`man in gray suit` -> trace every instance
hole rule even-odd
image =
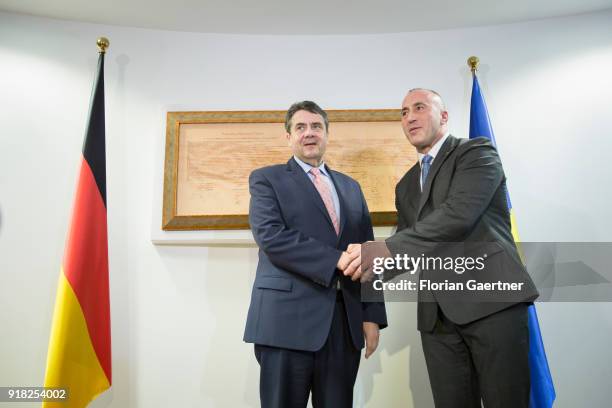
[[[259,247],[259,258],[245,330],[244,341],[255,344],[255,354],[260,366],[260,395],[262,408],[306,407],[311,391],[313,407],[352,408],[352,394],[365,337],[366,359],[374,352],[378,344],[379,330],[387,325],[384,303],[361,303],[361,284],[344,276],[341,272],[352,264],[354,269],[359,261],[357,254],[349,254],[346,250],[350,242],[363,242],[374,239],[369,212],[359,184],[348,176],[330,169],[323,161],[328,138],[328,120],[326,112],[313,102],[305,101],[292,105],[285,116],[286,136],[294,156],[285,164],[270,166],[253,171],[249,178],[250,200],[249,221],[254,238]]]
[[[512,237],[506,196],[505,175],[496,150],[486,138],[458,139],[450,135],[447,129],[448,113],[440,96],[434,90],[412,89],[404,98],[401,111],[403,130],[409,142],[417,149],[419,164],[412,167],[396,186],[396,205],[398,213],[398,231],[381,245],[351,246],[355,253],[363,252],[363,270],[347,271],[354,279],[370,277],[372,258],[409,254],[414,256],[444,253],[458,255],[465,260],[464,255],[482,256],[483,269],[464,272],[421,269],[419,280],[436,283],[465,283],[469,280],[485,284],[512,283],[519,289],[510,291],[494,290],[480,293],[476,291],[434,290],[420,288],[417,323],[420,332],[436,408],[481,408],[481,398],[486,407],[528,408],[530,387],[528,356],[529,347],[527,307],[539,294],[521,262]]]

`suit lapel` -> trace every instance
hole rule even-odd
[[[323,201],[318,191],[309,177],[292,157],[287,164],[287,170],[298,185],[298,191],[301,191],[305,193],[304,195],[309,197],[309,198],[321,212],[333,230],[333,224]]]
[[[408,226],[413,226],[419,204],[421,194],[419,182],[420,172],[418,164],[416,164],[410,168],[398,188],[397,193],[396,201],[399,205],[397,206],[398,216],[401,214]]]
[[[408,202],[414,212],[419,208],[420,200],[422,193],[420,187],[420,169],[418,165],[413,167],[414,169],[408,176],[407,188],[404,192],[404,202]]]
[[[421,195],[417,212],[417,219],[418,219],[423,208],[429,197],[434,179],[445,161],[458,144],[459,140],[451,135],[449,135],[437,154],[429,173]]]

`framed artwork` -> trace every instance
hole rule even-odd
[[[173,230],[248,229],[248,207],[249,203],[248,176],[253,169],[269,165],[286,163],[292,156],[286,137],[284,126],[285,111],[209,111],[205,112],[167,112],[167,122],[164,175],[162,230]],[[396,109],[380,110],[327,110],[330,123],[325,163],[331,168],[351,176],[360,183],[367,201],[374,225],[393,225],[397,222],[394,201],[396,183],[417,160],[416,150],[406,140],[400,125],[400,111]]]

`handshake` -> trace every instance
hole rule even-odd
[[[348,276],[354,281],[367,282],[372,280],[374,276],[372,266],[375,258],[380,257],[384,258],[392,256],[384,242],[369,241],[362,244],[350,244],[345,252],[343,252],[337,263],[337,268],[341,271],[344,276]]]

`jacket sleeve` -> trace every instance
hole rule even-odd
[[[409,228],[405,228],[386,240],[387,246],[392,254],[404,253],[408,251],[427,252],[433,248],[431,243],[442,243],[461,242],[483,215],[504,178],[503,169],[496,150],[486,139],[476,139],[456,148],[464,150],[457,159],[456,168],[446,200],[436,209]]]
[[[249,177],[250,204],[249,211],[249,223],[255,240],[259,247],[274,265],[287,271],[309,279],[325,287],[329,287],[336,271],[336,265],[343,251],[337,249],[305,235],[295,229],[288,228],[283,218],[276,194],[271,184],[263,172],[256,170]]]

